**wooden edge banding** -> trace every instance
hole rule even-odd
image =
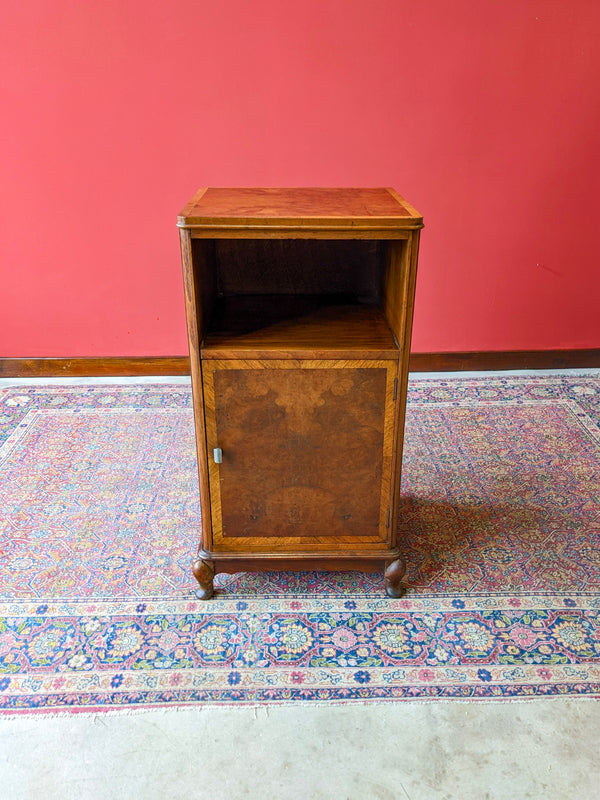
[[[325,360],[332,361],[337,360],[356,361],[370,360],[383,361],[398,361],[398,350],[370,350],[366,348],[360,351],[348,349],[331,350],[281,349],[234,348],[221,349],[215,345],[201,349],[202,360],[279,360],[283,359],[290,360],[302,360],[308,357],[312,360]]]
[[[190,225],[179,228],[189,230],[192,238],[224,239],[234,239],[238,238],[247,239],[289,238],[298,239],[359,239],[372,240],[407,239],[412,230],[419,229],[424,225],[414,222],[400,227],[395,226],[385,227],[363,227],[353,226],[337,227],[324,225],[312,227],[300,226],[257,225],[251,224],[212,226]],[[403,219],[411,221],[410,216]]]
[[[337,558],[330,561],[320,560],[317,556],[310,559],[303,559],[289,558],[284,560],[274,561],[271,555],[263,559],[231,560],[226,556],[217,556],[214,561],[216,573],[251,572],[255,571],[268,572],[288,570],[292,571],[309,571],[330,570],[359,571],[371,573],[376,572],[382,572],[385,568],[387,561],[380,557],[374,558],[364,557],[361,551],[361,556],[351,559]]]
[[[190,213],[195,206],[206,192],[208,187],[201,187],[195,194],[182,210],[178,216],[178,225],[185,225],[185,219]]]
[[[152,357],[0,358],[0,378],[90,377],[163,376],[190,376],[190,362],[188,356]],[[475,371],[530,369],[600,368],[600,347],[574,350],[440,352],[422,353],[411,353],[409,372]]]
[[[387,190],[390,194],[395,199],[410,213],[411,217],[422,221],[423,217],[409,202],[394,189],[390,187],[387,187]]]
[[[212,562],[226,560],[232,562],[260,562],[267,559],[277,564],[291,561],[304,563],[308,561],[315,560],[320,562],[341,561],[353,562],[358,552],[367,561],[385,561],[389,564],[401,557],[398,548],[379,548],[370,552],[364,552],[361,546],[360,551],[352,551],[349,547],[346,555],[337,550],[322,551],[317,553],[312,549],[274,552],[268,548],[264,551],[249,552],[245,550],[227,552],[221,551],[213,551],[200,548],[196,558],[208,562]],[[274,569],[283,569],[280,565]]]

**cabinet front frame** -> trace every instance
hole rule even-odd
[[[203,538],[203,547],[208,551],[230,555],[241,553],[279,553],[300,554],[309,551],[315,554],[329,552],[334,548],[343,556],[344,552],[353,553],[381,551],[391,546],[393,525],[391,521],[394,483],[392,471],[394,466],[394,449],[397,395],[398,362],[387,360],[314,360],[310,359],[254,360],[225,359],[219,360],[202,361],[202,378],[206,436],[207,467],[210,501],[211,533]],[[238,369],[273,369],[277,370],[298,369],[355,369],[360,368],[386,369],[385,398],[383,425],[383,455],[378,534],[374,535],[339,535],[323,537],[309,536],[280,537],[270,536],[225,536],[223,530],[219,469],[212,459],[213,450],[219,447],[217,435],[214,375],[217,370]]]

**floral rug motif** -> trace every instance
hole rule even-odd
[[[186,385],[32,386],[0,389],[0,713],[66,712],[213,704],[361,701],[448,698],[479,699],[600,694],[600,378],[593,375],[412,380],[409,385],[400,541],[408,562],[408,595],[396,601],[385,597],[382,576],[349,572],[259,573],[217,576],[215,598],[205,604],[195,599],[190,566],[201,528],[190,390]]]

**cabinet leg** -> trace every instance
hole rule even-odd
[[[194,562],[192,571],[200,587],[195,593],[198,599],[203,600],[207,600],[213,597],[214,591],[213,581],[215,572],[214,563],[197,558]]]
[[[390,563],[385,570],[385,577],[386,593],[389,597],[396,598],[402,597],[406,593],[406,588],[401,582],[406,570],[406,564],[403,558],[398,558]]]

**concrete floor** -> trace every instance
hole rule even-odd
[[[595,800],[600,796],[600,704],[592,699],[537,700],[514,703],[411,703],[363,706],[298,707],[238,708],[151,712],[129,716],[72,717],[49,719],[21,718],[0,721],[0,797],[4,800],[29,800],[40,796],[49,800],[138,800],[164,800],[261,798],[368,800],[486,800],[564,799]]]
[[[478,703],[446,702],[316,707],[296,706],[261,708],[215,708],[112,716],[0,719],[0,800],[102,800],[210,798],[228,800],[261,798],[367,800],[556,800],[598,800],[600,796],[600,702],[589,699],[536,699],[524,702]],[[0,386],[18,382],[0,380]]]

